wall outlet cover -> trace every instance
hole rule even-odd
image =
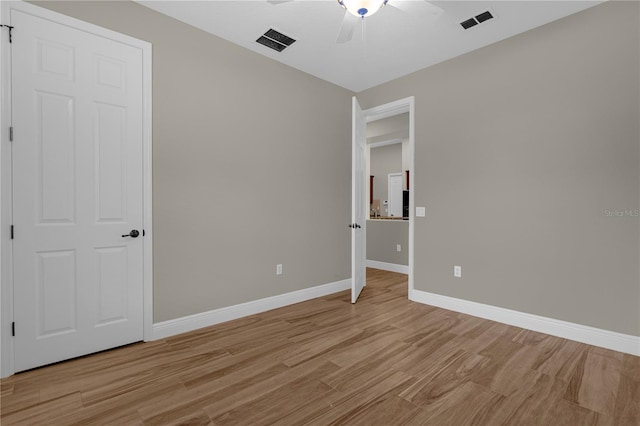
[[[425,217],[426,215],[426,208],[424,207],[416,207],[416,216],[419,217]]]

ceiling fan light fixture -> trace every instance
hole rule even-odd
[[[357,17],[362,18],[368,17],[374,14],[388,2],[388,0],[337,0],[340,5],[353,15]]]

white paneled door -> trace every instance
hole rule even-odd
[[[15,137],[12,143],[13,176],[15,372],[142,340],[143,336],[143,240],[142,50],[129,45],[16,10],[11,10],[11,23],[15,27],[12,48],[12,112]]]
[[[366,220],[365,199],[366,179],[365,174],[366,160],[365,156],[366,142],[366,122],[365,117],[356,97],[353,97],[352,112],[352,206],[352,222],[351,226],[352,240],[352,285],[351,302],[355,304],[366,283],[366,269],[365,265],[366,251]]]
[[[388,215],[394,217],[403,217],[403,194],[402,190],[403,180],[403,173],[392,173],[388,175]]]

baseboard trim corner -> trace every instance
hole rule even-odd
[[[365,260],[365,266],[371,268],[383,270],[393,272],[405,274],[409,275],[409,268],[407,265],[395,264],[391,263],[372,260]]]
[[[351,279],[344,280],[296,291],[222,308],[153,324],[152,341],[210,326],[289,305],[343,291],[351,288]]]
[[[410,300],[421,303],[442,308],[514,326],[547,334],[579,342],[609,349],[634,355],[640,356],[640,336],[629,335],[555,319],[498,307],[451,297],[426,292],[414,289],[410,295]]]

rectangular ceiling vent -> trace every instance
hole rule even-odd
[[[261,36],[255,41],[278,52],[281,52],[295,42],[296,40],[281,33],[273,29],[270,29]]]
[[[477,25],[485,22],[489,20],[494,18],[491,12],[487,11],[479,14],[460,23],[461,26],[466,30],[471,28]]]

